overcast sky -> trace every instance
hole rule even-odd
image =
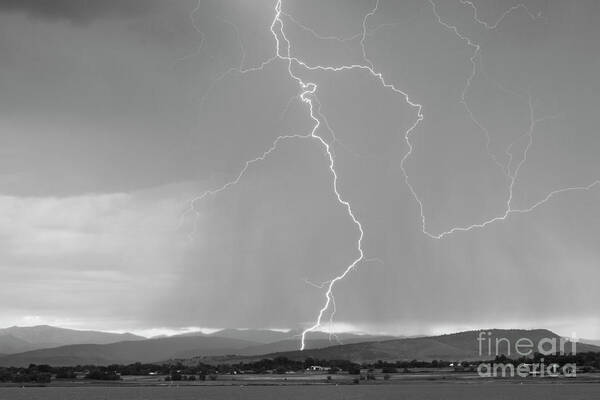
[[[313,286],[339,275],[357,256],[358,228],[335,196],[328,156],[319,140],[307,138],[282,139],[263,161],[252,163],[237,184],[195,203],[197,214],[186,212],[193,197],[235,180],[247,161],[263,155],[280,135],[309,135],[314,123],[284,60],[274,58],[277,44],[270,28],[275,16],[275,1],[146,1],[138,0],[78,1],[0,0],[0,326],[46,324],[76,328],[162,332],[190,327],[298,328],[310,326],[325,300],[325,289]],[[389,84],[409,95],[411,103],[422,105],[423,119],[405,141],[405,133],[418,120],[418,109],[362,67],[337,72],[311,71],[294,64],[294,74],[317,85],[315,104],[321,104],[321,127],[316,133],[332,145],[340,193],[364,228],[365,261],[334,287],[337,329],[406,334],[446,332],[474,328],[550,328],[561,334],[600,338],[600,248],[598,244],[600,185],[581,190],[554,191],[591,185],[600,177],[598,120],[600,105],[600,4],[595,1],[529,0],[520,5],[514,1],[381,1],[374,13],[375,1],[283,0],[281,21],[293,55],[313,66],[371,65]],[[362,58],[361,41],[364,17],[370,13],[363,43],[367,59]],[[512,210],[533,210],[505,214],[509,198]]]

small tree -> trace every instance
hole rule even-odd
[[[359,375],[361,371],[360,367],[356,365],[353,365],[349,367],[348,372],[349,374],[354,375]]]
[[[176,373],[171,374],[171,380],[174,381],[181,381],[182,379],[182,375],[180,373],[174,372]]]

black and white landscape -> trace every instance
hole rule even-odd
[[[480,364],[491,359],[542,366],[544,360],[586,374],[567,398],[600,379],[599,203],[600,197],[600,4],[593,0],[255,0],[0,0],[0,386],[34,383],[56,385],[65,379],[125,376],[131,363],[156,364],[153,385],[193,365],[188,375],[230,377],[246,370],[280,372],[287,382],[339,368],[349,379],[324,378],[326,383],[352,384],[351,372],[362,365],[361,383],[397,383],[412,373],[448,377],[460,371],[482,378]],[[496,339],[514,349],[532,347],[531,354],[509,354],[494,347]],[[561,340],[575,346],[564,354],[542,347]],[[138,365],[135,373],[152,372]]]

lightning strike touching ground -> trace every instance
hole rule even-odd
[[[300,91],[298,95],[291,98],[285,108],[284,113],[295,98],[307,105],[309,118],[314,122],[311,132],[305,135],[283,135],[276,138],[272,145],[261,155],[247,162],[235,178],[216,189],[206,191],[191,201],[189,209],[184,213],[191,212],[196,216],[192,236],[196,232],[198,219],[200,215],[196,208],[197,203],[208,196],[215,195],[238,183],[252,164],[264,160],[276,149],[279,142],[288,139],[314,139],[323,149],[328,159],[328,167],[333,179],[332,188],[337,200],[346,210],[358,232],[356,247],[357,256],[341,273],[330,280],[317,285],[305,279],[306,283],[320,289],[325,289],[325,299],[313,324],[302,331],[300,349],[305,350],[306,338],[309,333],[321,328],[325,314],[331,309],[329,322],[331,335],[336,307],[333,293],[334,287],[360,264],[374,259],[365,259],[365,253],[362,246],[365,232],[349,201],[344,199],[338,188],[339,177],[335,167],[335,154],[333,146],[338,141],[332,128],[326,118],[321,112],[321,105],[316,95],[318,87],[315,82],[306,82],[294,71],[294,67],[307,71],[339,72],[353,70],[360,70],[377,79],[383,88],[402,96],[407,104],[416,109],[416,119],[403,135],[408,149],[400,160],[400,168],[403,174],[405,183],[418,205],[420,212],[422,233],[432,239],[438,240],[455,233],[471,231],[506,219],[512,214],[528,213],[557,195],[565,192],[589,190],[600,185],[600,179],[586,186],[576,186],[554,190],[541,200],[526,208],[518,209],[512,206],[513,190],[519,171],[526,161],[528,152],[533,143],[533,134],[538,123],[552,117],[536,118],[534,114],[533,100],[529,94],[530,125],[524,136],[528,139],[522,156],[512,173],[511,168],[513,161],[513,142],[506,151],[511,157],[507,165],[501,164],[489,150],[491,139],[489,132],[477,119],[469,107],[466,97],[481,64],[480,45],[460,32],[457,27],[444,21],[438,12],[436,3],[432,0],[428,0],[438,23],[455,34],[474,50],[470,59],[472,68],[461,93],[460,100],[474,124],[486,135],[488,153],[496,164],[501,168],[508,181],[508,197],[505,210],[498,216],[476,224],[454,227],[437,235],[427,230],[423,204],[411,183],[404,165],[413,153],[413,146],[410,139],[413,132],[424,118],[422,105],[412,100],[408,94],[387,82],[381,73],[377,71],[367,53],[366,40],[370,34],[384,25],[379,26],[373,30],[368,30],[368,19],[379,11],[379,0],[375,0],[375,6],[363,17],[361,33],[345,38],[321,35],[314,30],[302,24],[282,9],[282,0],[277,0],[274,9],[275,14],[269,29],[275,40],[275,54],[257,66],[243,69],[246,54],[237,28],[230,23],[236,31],[242,53],[240,65],[226,71],[215,80],[214,85],[232,72],[243,74],[260,70],[277,59],[286,62],[289,77],[297,83]],[[364,64],[334,65],[311,65],[294,55],[292,49],[292,45],[285,32],[284,17],[318,39],[348,42],[359,38]],[[489,30],[494,30],[511,13],[521,9],[525,10],[532,19],[540,18],[541,14],[534,15],[522,4],[514,6],[505,11],[495,23],[489,24],[479,18],[477,9],[472,2],[461,0],[460,4],[473,8],[475,21]],[[331,143],[318,133],[321,126],[325,126],[331,135]]]
[[[301,91],[299,96],[300,100],[308,105],[309,116],[314,122],[313,128],[308,135],[296,135],[280,136],[274,141],[273,145],[260,156],[247,162],[235,179],[216,189],[206,191],[191,201],[190,206],[183,214],[190,212],[196,216],[191,237],[193,237],[197,229],[197,221],[200,215],[195,206],[200,201],[208,196],[217,194],[238,183],[251,165],[266,158],[271,152],[275,150],[280,140],[292,138],[311,138],[317,140],[324,150],[329,160],[329,169],[333,177],[333,191],[339,203],[345,207],[350,217],[358,230],[357,248],[358,256],[345,269],[342,273],[329,281],[325,295],[325,302],[318,315],[314,324],[303,331],[301,338],[301,351],[305,348],[306,335],[321,326],[323,316],[332,304],[332,292],[336,283],[344,278],[359,264],[364,261],[364,251],[362,247],[364,231],[349,202],[343,199],[338,189],[338,175],[335,168],[335,159],[332,146],[321,136],[317,132],[322,123],[318,116],[318,103],[315,99],[317,84],[310,82],[305,82],[293,72],[293,64],[312,71],[316,70],[334,72],[358,69],[368,72],[371,76],[379,80],[383,87],[403,96],[408,104],[417,109],[417,119],[405,134],[405,139],[409,147],[409,151],[402,160],[402,164],[410,154],[412,147],[409,140],[409,136],[423,118],[421,105],[410,100],[408,95],[385,81],[381,73],[375,71],[372,65],[354,64],[350,65],[332,66],[310,65],[292,55],[291,44],[285,35],[281,0],[275,4],[275,15],[270,28],[276,43],[275,55],[258,66],[243,70],[241,66],[237,68],[231,68],[217,78],[211,87],[231,73],[235,71],[243,74],[262,69],[268,64],[277,59],[287,62],[289,76],[297,82]],[[378,1],[372,11],[366,15],[363,21],[363,31],[361,35],[361,46],[365,55],[364,41],[366,37],[367,19],[377,11]],[[286,51],[282,54],[281,41],[285,44]],[[369,60],[365,59],[366,64],[372,64]],[[335,141],[334,131],[330,130]],[[405,172],[405,178],[408,184],[408,177]],[[276,32],[276,25],[279,32]]]
[[[339,203],[345,206],[349,215],[359,231],[359,237],[357,242],[358,256],[342,273],[330,281],[325,295],[326,299],[324,306],[320,310],[316,322],[310,327],[305,329],[302,333],[300,350],[304,350],[306,343],[306,334],[320,327],[323,315],[328,309],[332,301],[332,291],[336,283],[341,280],[357,266],[364,258],[364,252],[362,248],[362,242],[364,235],[364,231],[362,225],[356,217],[351,207],[350,203],[343,199],[338,190],[338,176],[334,166],[334,157],[330,146],[317,132],[322,122],[315,115],[314,104],[311,96],[314,95],[317,89],[317,85],[310,82],[306,83],[292,71],[292,64],[298,60],[291,57],[291,45],[285,34],[283,22],[281,18],[282,6],[281,0],[279,0],[275,7],[275,16],[270,28],[273,35],[276,41],[276,54],[279,58],[288,62],[288,72],[291,78],[297,81],[302,91],[300,99],[308,105],[310,117],[314,122],[313,128],[310,134],[311,137],[318,140],[323,147],[329,159],[329,168],[333,176],[333,189]],[[282,55],[280,39],[275,30],[275,24],[279,24],[279,31],[287,49],[287,53]]]

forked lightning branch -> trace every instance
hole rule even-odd
[[[438,12],[436,1],[427,0],[432,10],[432,16],[437,22],[464,41],[473,51],[471,59],[472,69],[463,88],[460,100],[468,116],[487,138],[488,154],[505,174],[508,184],[506,207],[498,215],[474,224],[454,227],[440,233],[433,233],[428,230],[423,202],[411,183],[405,168],[406,161],[414,154],[410,136],[424,118],[424,106],[411,98],[408,94],[387,81],[367,55],[366,40],[368,32],[368,20],[379,11],[379,0],[375,2],[374,6],[362,19],[362,31],[352,37],[359,38],[364,64],[334,65],[311,65],[292,53],[290,41],[286,35],[283,16],[298,24],[318,39],[326,40],[334,39],[345,43],[352,38],[325,37],[308,27],[301,24],[283,10],[282,0],[278,0],[274,7],[274,17],[269,28],[275,42],[275,54],[256,67],[242,69],[245,52],[242,45],[242,63],[239,68],[231,68],[219,77],[215,83],[235,71],[242,74],[263,70],[265,66],[276,60],[286,62],[289,77],[298,84],[299,92],[298,98],[307,106],[309,118],[314,122],[311,131],[304,135],[283,135],[276,138],[270,147],[261,155],[245,162],[244,166],[234,179],[215,189],[206,191],[190,201],[190,206],[181,217],[189,213],[195,219],[192,235],[196,232],[199,215],[196,204],[207,196],[216,195],[239,182],[252,164],[266,159],[277,147],[280,142],[291,138],[313,140],[322,147],[328,160],[329,170],[332,177],[332,189],[340,205],[344,208],[357,229],[356,257],[341,273],[324,283],[322,287],[325,291],[323,305],[319,310],[314,322],[302,332],[300,348],[305,350],[307,334],[322,327],[323,319],[328,311],[332,319],[335,309],[333,294],[335,285],[366,259],[362,244],[365,234],[363,227],[350,202],[340,192],[338,186],[339,175],[336,169],[335,158],[331,143],[317,133],[321,125],[329,126],[326,119],[321,113],[316,96],[319,87],[316,83],[303,80],[294,70],[338,72],[352,70],[359,70],[377,79],[382,88],[401,96],[416,112],[415,121],[403,135],[408,149],[401,159],[400,164],[405,183],[419,206],[422,233],[433,240],[440,240],[450,235],[484,228],[488,225],[505,220],[511,215],[528,213],[560,194],[569,191],[586,191],[600,185],[600,181],[596,180],[588,185],[561,188],[551,191],[544,197],[525,208],[512,208],[513,191],[520,169],[526,161],[527,152],[533,143],[536,124],[553,116],[535,117],[532,95],[527,94],[529,100],[530,124],[529,129],[524,134],[527,140],[523,158],[516,163],[516,167],[500,164],[489,151],[490,137],[488,130],[476,119],[466,100],[466,95],[481,63],[480,45],[464,34],[455,26],[445,21]],[[472,8],[472,18],[487,30],[495,30],[509,14],[522,10],[527,13],[532,21],[542,17],[534,14],[523,4],[513,6],[506,10],[497,21],[491,24],[482,20],[473,2],[461,0],[461,6]],[[201,33],[194,22],[194,14],[199,10],[200,2],[190,15],[195,29]],[[514,143],[507,149],[509,153]]]

